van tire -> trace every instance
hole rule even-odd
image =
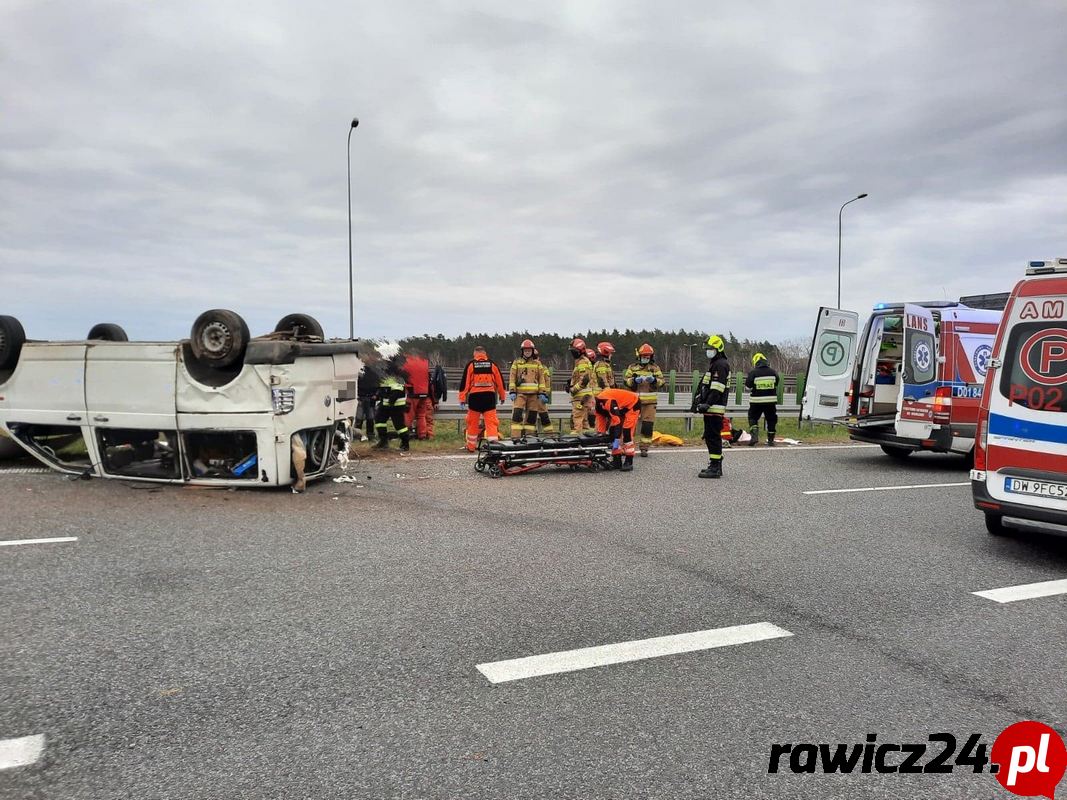
[[[908,448],[884,444],[880,445],[880,446],[884,453],[895,460],[902,461],[906,459],[914,452]]]
[[[995,536],[1002,536],[1008,533],[1008,528],[1004,525],[1002,515],[985,512],[985,523],[988,533]]]
[[[91,328],[86,338],[91,341],[128,342],[128,336],[122,327],[113,323],[98,323]]]
[[[11,316],[0,315],[0,370],[13,369],[17,363],[22,347],[26,340],[24,329],[19,321]]]
[[[241,360],[251,337],[246,323],[236,312],[222,309],[214,309],[202,313],[193,324],[190,336],[190,346],[194,356],[200,361],[216,369],[222,369],[230,366]]]
[[[316,337],[320,339],[325,339],[324,331],[320,323],[314,318],[305,314],[295,313],[284,316],[275,326],[275,332],[295,332],[297,337]]]

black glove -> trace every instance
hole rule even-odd
[[[710,406],[707,404],[701,403],[696,406],[696,411],[703,414],[707,412]]]

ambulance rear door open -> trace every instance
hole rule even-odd
[[[934,396],[937,385],[938,369],[938,339],[933,315],[930,309],[917,305],[905,304],[904,309],[903,331],[904,337],[902,367],[896,424],[897,436],[922,440],[929,439],[933,429]]]
[[[855,312],[822,307],[819,311],[808,367],[800,419],[832,421],[844,416],[847,410],[845,393],[850,384],[857,348],[859,314]]]

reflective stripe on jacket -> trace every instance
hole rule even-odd
[[[593,369],[591,363],[587,357],[582,356],[575,361],[570,381],[569,388],[570,393],[574,398],[581,399],[587,398],[592,396]]]
[[[646,365],[638,362],[627,367],[624,377],[624,383],[625,387],[638,393],[640,399],[643,404],[656,404],[658,400],[658,393],[667,388],[661,368],[653,361]],[[636,377],[650,377],[655,379],[651,382],[636,383]]]
[[[468,402],[468,396],[472,394],[494,392],[502,402],[505,397],[505,393],[502,376],[496,365],[488,359],[475,359],[469,362],[463,374],[459,388],[458,395],[460,403]]]
[[[605,389],[615,387],[615,380],[613,368],[609,360],[602,358],[598,358],[593,367],[594,380],[593,385],[593,395],[596,396]]]
[[[724,355],[720,353],[709,363],[709,367],[702,377],[693,397],[692,410],[695,411],[698,405],[707,405],[708,409],[703,414],[724,414],[726,410],[726,388],[728,383],[730,370],[728,361]]]
[[[530,394],[534,395],[549,392],[544,368],[539,359],[534,358],[528,359],[520,357],[512,363],[509,378],[508,391],[523,394]]]
[[[746,376],[745,385],[751,394],[749,403],[756,404],[766,404],[777,403],[778,399],[779,374],[765,362],[751,370]]]

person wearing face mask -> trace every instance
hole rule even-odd
[[[536,434],[536,426],[541,405],[547,403],[550,391],[542,364],[535,354],[536,349],[532,340],[526,339],[520,343],[520,355],[512,364],[510,372],[508,390],[513,405],[511,431],[511,437],[516,440]]]
[[[579,434],[589,428],[589,418],[593,413],[592,387],[593,379],[593,369],[592,364],[586,353],[587,349],[585,341],[580,338],[576,338],[572,341],[569,351],[574,361],[574,365],[568,386],[568,391],[572,399],[572,434]]]
[[[654,348],[648,343],[644,343],[636,351],[637,361],[628,366],[624,374],[624,386],[638,394],[640,403],[640,433],[639,438],[640,456],[647,457],[653,434],[657,408],[658,392],[663,391],[666,385],[662,371],[654,360]]]
[[[703,414],[704,425],[703,438],[706,444],[709,456],[709,465],[697,475],[702,478],[718,479],[722,477],[722,433],[727,400],[727,389],[730,367],[724,352],[725,343],[721,335],[711,334],[706,341],[706,354],[709,360],[708,367],[694,391],[691,411]]]

